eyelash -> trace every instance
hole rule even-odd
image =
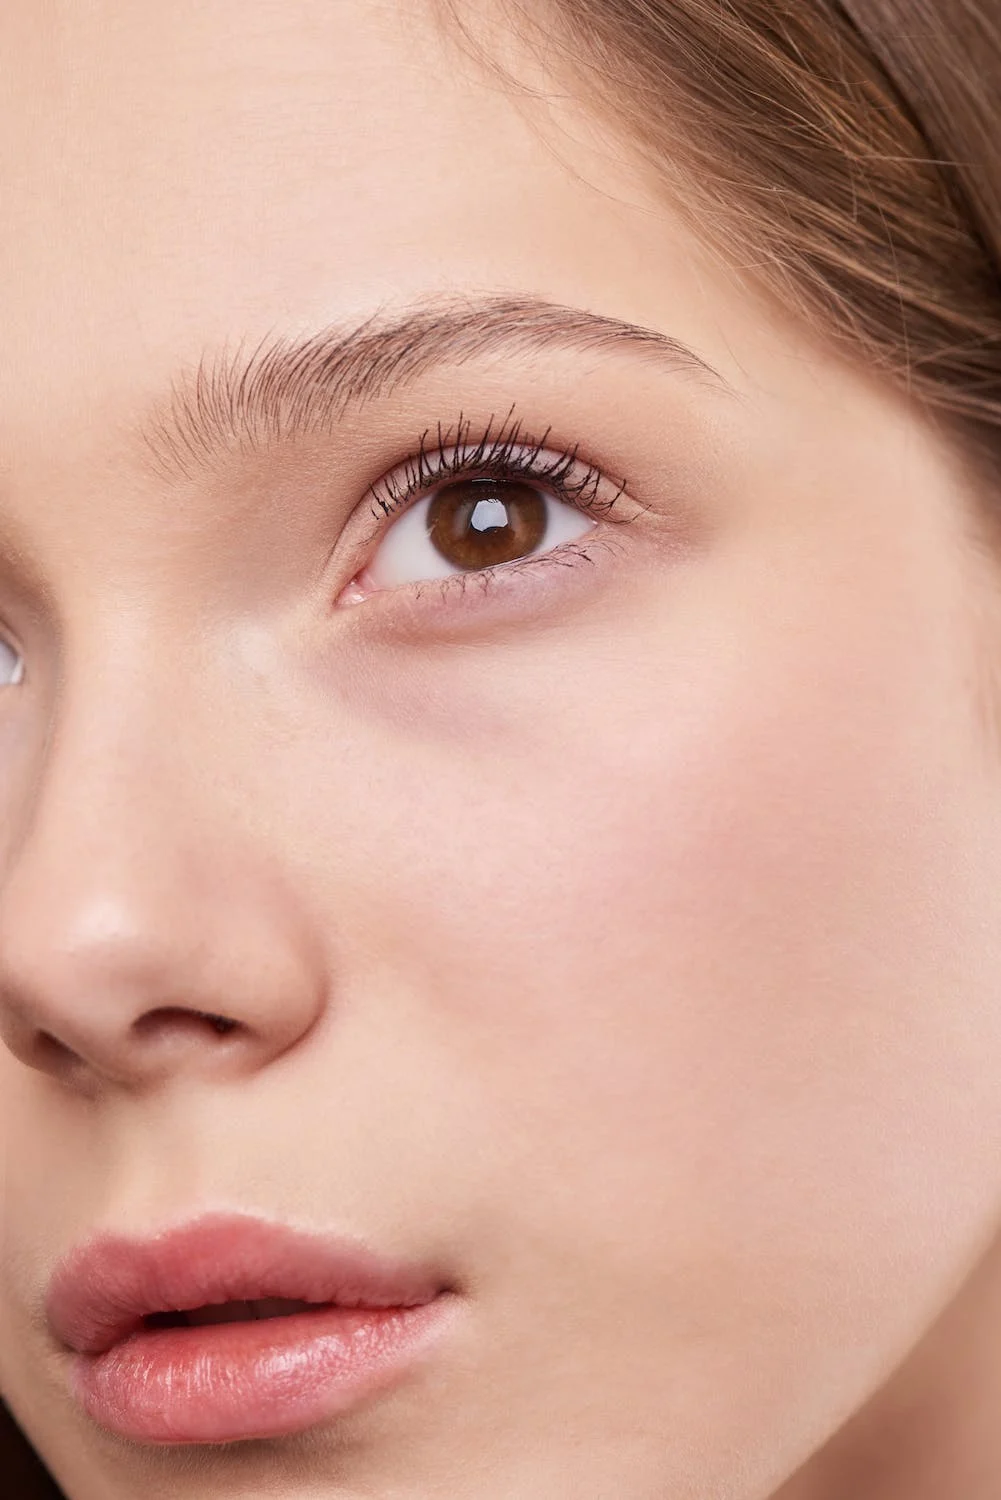
[[[472,422],[460,416],[454,435],[438,423],[435,446],[429,450],[430,427],[422,434],[416,454],[370,488],[371,510],[379,529],[413,502],[444,483],[459,478],[525,479],[547,488],[555,498],[588,513],[608,518],[627,489],[623,481],[610,496],[603,497],[600,490],[609,483],[601,470],[578,459],[579,443],[564,451],[549,451],[550,426],[537,441],[524,438],[521,420],[513,420],[513,407],[495,433],[493,416],[478,441],[471,441]],[[508,569],[518,564],[503,564]]]

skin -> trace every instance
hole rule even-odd
[[[0,15],[6,87],[0,120],[0,614],[26,675],[0,689],[0,1129],[4,1190],[0,1267],[0,1389],[71,1500],[260,1500],[277,1493],[303,1500],[571,1500],[895,1500],[996,1494],[1001,1462],[990,1432],[1000,1372],[983,1330],[1000,1299],[996,1229],[1001,1201],[1001,1008],[997,1003],[1001,818],[991,665],[999,646],[996,563],[975,540],[977,495],[952,449],[904,399],[845,364],[699,241],[682,214],[578,95],[506,89],[417,6],[316,0],[180,0],[171,6],[52,0]],[[301,1437],[212,1448],[131,1445],[92,1425],[74,1404],[40,1308],[56,1260],[99,1229],[145,1232],[221,1207],[356,1236],[387,1254],[442,1260],[463,1289],[447,1339],[394,1393]],[[507,351],[439,367],[300,438],[231,446],[207,471],[169,479],[136,434],[203,350],[360,320],[443,295],[543,298],[682,339],[721,379],[673,369],[637,349]],[[423,431],[516,406],[528,430],[574,444],[625,490],[627,525],[599,520],[590,557],[447,595],[406,586],[345,605],[372,523],[365,490],[415,452]],[[220,1036],[197,1013],[238,1022]]]

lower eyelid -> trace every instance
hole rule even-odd
[[[483,599],[497,598],[503,600],[510,597],[516,607],[537,593],[553,598],[568,573],[580,569],[592,569],[596,564],[598,550],[613,550],[606,542],[598,543],[586,538],[581,541],[569,542],[523,559],[473,573],[453,574],[444,579],[428,580],[386,592],[387,607],[391,607],[391,596],[407,594],[419,605],[465,608],[470,603],[475,610]]]
[[[406,639],[429,630],[446,638],[454,631],[457,639],[466,638],[478,619],[492,630],[491,620],[525,621],[527,610],[564,608],[574,594],[582,596],[581,584],[590,584],[594,567],[601,567],[603,553],[611,563],[624,551],[623,543],[600,526],[580,539],[564,543],[518,560],[474,572],[454,573],[439,579],[426,579],[389,589],[380,589],[352,598],[350,585],[338,598],[335,608],[367,603],[378,628],[394,635],[398,628]]]

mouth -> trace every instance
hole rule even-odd
[[[387,1261],[355,1243],[330,1240],[240,1215],[213,1215],[142,1242],[108,1236],[66,1258],[51,1281],[46,1305],[50,1330],[71,1355],[70,1392],[92,1420],[116,1434],[147,1443],[216,1443],[286,1435],[334,1418],[403,1378],[450,1322],[460,1299],[436,1267]]]
[[[54,1337],[64,1347],[82,1354],[99,1355],[143,1332],[235,1322],[283,1320],[319,1310],[368,1311],[411,1308],[431,1301],[450,1288],[449,1281],[435,1265],[388,1260],[354,1241],[334,1240],[244,1215],[213,1214],[142,1240],[106,1235],[66,1256],[51,1280],[46,1301],[47,1318]]]

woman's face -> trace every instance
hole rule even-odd
[[[779,1485],[894,1371],[986,1246],[1001,1203],[1001,1009],[997,1004],[1001,805],[990,723],[997,578],[969,523],[975,502],[952,460],[903,404],[841,365],[700,244],[620,141],[498,33],[487,43],[530,87],[507,85],[413,4],[183,0],[168,6],[58,0],[2,8],[6,87],[0,132],[0,552],[2,824],[0,1129],[5,1187],[0,1273],[0,1389],[73,1500],[290,1496],[750,1500]],[[460,1294],[447,1329],[395,1388],[307,1432],[220,1446],[131,1442],[81,1411],[43,1309],[59,1259],[102,1231],[144,1236],[221,1208],[360,1239],[381,1254],[442,1265]]]

